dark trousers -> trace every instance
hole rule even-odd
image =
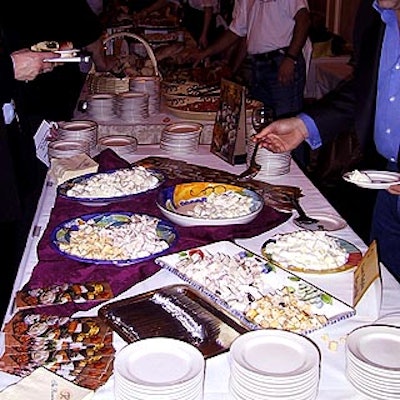
[[[274,108],[277,117],[293,115],[302,110],[304,97],[303,96],[306,79],[306,69],[304,57],[300,56],[295,67],[295,74],[293,83],[287,85],[283,85],[278,82],[278,73],[279,67],[285,57],[284,54],[278,53],[269,59],[252,59],[252,75],[250,85],[250,93],[253,98],[262,102],[265,104]]]
[[[373,214],[371,233],[371,241],[376,239],[377,241],[379,259],[383,263],[396,279],[400,282],[400,196],[391,194],[385,190],[380,190],[378,194]],[[393,164],[389,165],[389,169],[396,170]]]

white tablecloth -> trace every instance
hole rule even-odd
[[[345,337],[354,328],[371,323],[375,320],[374,309],[377,297],[374,293],[370,293],[362,299],[356,316],[334,324],[308,335],[318,346],[322,353],[321,377],[318,400],[338,400],[365,399],[366,397],[358,393],[345,377]],[[14,291],[22,287],[29,279],[32,270],[37,262],[36,247],[48,221],[55,198],[55,186],[48,182],[44,187],[23,259],[15,282]],[[336,211],[317,190],[293,162],[289,175],[268,179],[269,183],[301,186],[304,196],[300,201],[306,210],[328,213],[337,215]],[[228,391],[229,371],[228,353],[207,360],[206,365],[205,391],[204,400],[220,400],[229,399]],[[340,273],[329,276],[307,276],[306,279],[346,302],[351,303],[352,294],[351,273]],[[400,313],[400,286],[383,266],[382,268],[383,296],[379,314],[383,315],[395,312]],[[137,284],[117,298],[127,297],[170,284],[181,282],[175,275],[166,270],[162,270],[151,277]],[[227,170],[234,173],[241,173],[245,166],[231,166],[209,152],[209,146],[201,146],[199,154],[190,156],[173,156],[177,159],[183,159],[196,164]],[[293,224],[292,218],[278,227],[255,238],[237,241],[238,243],[259,254],[261,245],[268,238],[279,232],[288,232],[299,229]],[[159,149],[158,145],[141,146],[128,160],[133,161],[149,156],[169,156]],[[348,240],[364,252],[366,247],[362,240],[347,226],[339,231],[334,232],[335,236]],[[94,400],[113,400],[113,376],[107,383],[96,391]],[[0,372],[0,390],[20,378]],[[125,342],[116,333],[114,344],[117,350],[124,346]],[[337,350],[333,351],[328,348],[327,338],[338,342]],[[78,315],[97,315],[97,307],[87,312]],[[10,317],[13,309],[13,304],[11,301],[6,319]]]
[[[307,78],[304,96],[310,98],[319,99],[332,90],[343,80],[347,78],[352,72],[352,67],[348,64],[350,57],[348,56],[333,56],[329,57],[321,57],[312,59],[310,65]]]

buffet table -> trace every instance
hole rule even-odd
[[[322,355],[321,376],[318,399],[325,400],[362,399],[366,398],[355,390],[345,376],[345,337],[354,328],[374,322],[378,315],[373,311],[380,300],[376,293],[362,298],[355,316],[311,333],[309,337],[318,345]],[[38,261],[37,248],[50,217],[56,196],[56,186],[48,177],[42,193],[25,251],[14,286],[13,296],[29,279]],[[308,212],[320,212],[338,215],[334,209],[312,184],[293,161],[288,175],[270,178],[267,183],[286,185],[299,186],[304,195],[300,202]],[[206,366],[204,400],[228,400],[229,366],[228,352],[220,355],[207,359]],[[345,272],[329,275],[301,275],[307,280],[350,305],[352,301],[352,273]],[[381,269],[383,291],[382,302],[379,312],[381,316],[389,313],[400,312],[400,294],[399,285],[383,265]],[[184,282],[166,269],[162,269],[150,277],[136,284],[112,300],[128,297],[171,284]],[[173,155],[174,159],[183,160],[193,163],[238,174],[244,170],[244,166],[231,166],[209,152],[209,146],[202,145],[196,155]],[[261,254],[261,245],[274,234],[298,230],[291,216],[285,223],[256,237],[235,241],[256,254]],[[169,155],[159,149],[159,145],[140,145],[135,153],[126,158],[130,163],[151,156],[168,157]],[[350,242],[365,253],[366,247],[362,240],[347,226],[333,234]],[[107,383],[96,391],[93,400],[113,400],[113,375]],[[19,377],[0,372],[0,390],[19,379]],[[87,311],[78,312],[76,316],[96,316],[99,306]],[[126,343],[115,333],[113,343],[117,351]],[[5,322],[11,317],[14,311],[14,302],[12,297]],[[334,341],[336,346],[331,346]]]

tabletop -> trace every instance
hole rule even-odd
[[[400,294],[399,285],[383,265],[381,266],[382,284],[382,299],[378,288],[375,292],[367,293],[356,308],[357,315],[316,331],[308,335],[320,349],[322,357],[318,400],[361,399],[367,398],[358,392],[347,379],[345,373],[345,339],[347,334],[359,326],[371,324],[380,316],[392,313],[400,313]],[[7,315],[5,321],[11,317],[14,308],[13,299],[15,294],[28,280],[38,260],[36,250],[50,217],[56,196],[56,187],[49,176],[43,189],[24,254],[16,279]],[[292,160],[290,173],[282,176],[268,178],[267,183],[299,186],[304,196],[301,202],[306,211],[312,213],[325,213],[339,215]],[[205,400],[228,399],[229,369],[228,352],[208,359],[206,363],[204,395]],[[299,274],[305,279],[350,305],[352,301],[352,273],[339,273],[328,276]],[[197,155],[174,155],[173,159],[181,159],[189,162],[238,174],[246,168],[242,165],[231,166],[211,153],[208,145],[201,145]],[[150,277],[138,283],[112,300],[128,297],[171,284],[182,282],[177,276],[163,269]],[[293,222],[294,214],[283,224],[256,237],[235,241],[240,245],[259,255],[262,243],[277,233],[291,232],[298,229]],[[129,156],[128,161],[133,162],[149,156],[169,157],[164,151],[160,150],[159,145],[140,145],[135,153]],[[368,248],[348,225],[342,229],[334,232],[335,236],[347,240],[364,252]],[[113,388],[114,380],[112,375],[105,385],[97,389],[93,398],[97,400],[111,400],[113,396]],[[0,372],[0,390],[19,379],[18,377]],[[116,333],[113,342],[115,349],[119,350],[126,344]],[[97,316],[98,306],[88,311],[76,313],[76,316]],[[336,346],[330,346],[334,342]]]

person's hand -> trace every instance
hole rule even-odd
[[[293,60],[289,58],[284,58],[282,62],[279,67],[278,74],[278,81],[280,84],[285,86],[291,84],[294,80],[295,64]]]
[[[288,118],[275,121],[266,127],[260,132],[254,136],[254,140],[261,143],[260,145],[275,153],[279,153],[293,150],[299,146],[308,136],[308,131],[303,121],[300,118],[294,117],[292,118]]]
[[[202,34],[199,39],[198,44],[201,50],[202,49],[206,49],[208,46],[208,41],[207,36],[206,34]]]
[[[391,186],[387,189],[389,193],[396,195],[400,195],[400,185],[393,185]]]
[[[12,53],[11,56],[14,66],[14,76],[16,80],[26,81],[30,81],[36,78],[38,74],[49,72],[53,70],[55,65],[53,63],[45,62],[42,60],[58,57],[58,54],[50,52],[34,52],[28,49],[22,49]]]
[[[193,63],[193,67],[197,67],[201,61],[207,57],[207,55],[205,52],[205,50],[201,50],[197,48],[190,48],[190,53],[189,51],[185,52],[185,54],[183,57],[185,62]]]

